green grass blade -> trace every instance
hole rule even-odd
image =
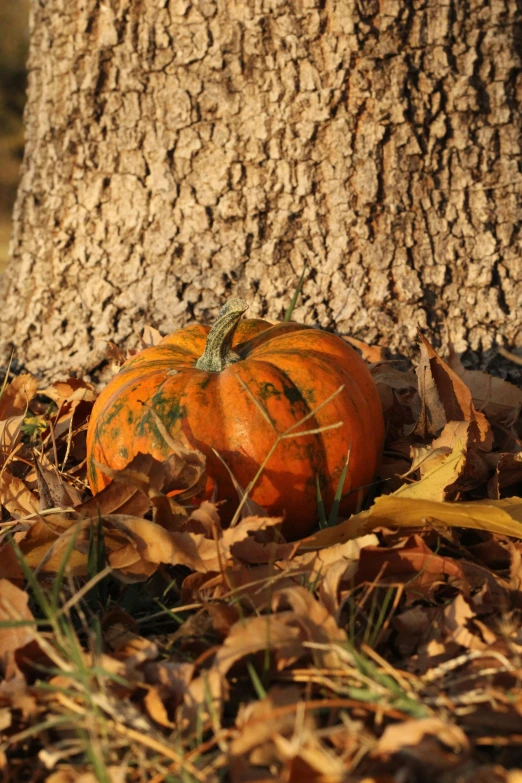
[[[95,530],[93,523],[91,523],[89,546],[87,562],[87,574],[89,580],[94,579],[106,566],[106,552],[103,528],[103,518],[99,514]],[[108,601],[108,578],[104,578],[101,582],[95,584],[89,596],[91,606],[101,605],[106,608]]]
[[[79,527],[76,526],[71,536],[66,549],[60,562],[53,585],[51,597],[51,605],[56,612],[59,608],[60,594],[67,564],[74,549],[78,535]]]
[[[291,301],[285,313],[284,322],[290,322],[292,315],[297,303],[298,298],[302,290],[307,269],[307,263],[305,262],[302,273],[299,280],[295,290]]]
[[[254,688],[256,692],[257,697],[261,700],[266,698],[266,691],[263,686],[259,677],[251,661],[247,661],[247,668]]]
[[[108,564],[103,527],[103,521],[101,513],[98,518],[97,539],[97,548],[98,572],[104,569]],[[109,586],[109,578],[104,578],[99,584],[99,594],[100,602],[103,607],[107,607],[109,599],[109,594],[108,590]]]
[[[6,537],[12,547],[24,576],[34,595],[35,599],[43,612],[48,619],[53,622],[55,618],[55,612],[52,607],[40,586],[32,570],[28,564],[23,554],[18,545],[10,533],[7,533]]]
[[[163,604],[159,599],[155,599],[155,603],[160,606],[164,613],[173,620],[180,626],[184,623],[187,618],[188,617],[184,617],[177,613],[172,609]]]
[[[384,598],[380,606],[379,614],[375,624],[371,632],[370,638],[368,643],[370,647],[374,648],[379,635],[385,621],[390,603],[394,593],[394,588],[390,586],[385,593]]]
[[[368,621],[365,628],[363,639],[363,643],[371,647],[370,641],[374,627],[374,618],[377,611],[378,590],[374,589],[372,592],[371,599],[370,610],[368,614]]]
[[[317,500],[317,507],[319,519],[319,525],[320,529],[326,527],[328,523],[326,515],[325,508],[323,500],[320,485],[319,478],[316,474]]]
[[[347,458],[341,475],[339,480],[334,499],[327,524],[328,527],[334,526],[336,523],[344,485],[350,461],[351,447],[351,441],[347,453]]]

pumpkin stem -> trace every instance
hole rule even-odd
[[[196,361],[196,368],[211,372],[220,372],[241,358],[232,350],[231,346],[235,330],[243,313],[247,310],[248,306],[245,301],[239,298],[231,298],[221,310],[215,323],[208,334],[204,354]]]

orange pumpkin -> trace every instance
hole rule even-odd
[[[242,488],[246,488],[275,444],[277,436],[292,428],[291,436],[280,440],[251,492],[250,498],[272,515],[284,515],[283,533],[290,539],[305,536],[317,523],[317,481],[328,513],[350,449],[349,464],[344,483],[340,514],[348,514],[356,506],[359,488],[371,482],[381,455],[384,427],[380,399],[370,372],[359,355],[338,336],[294,323],[271,324],[261,319],[240,320],[247,306],[241,299],[230,299],[211,328],[199,324],[181,329],[127,361],[99,396],[94,406],[87,434],[88,479],[95,494],[111,481],[95,463],[120,470],[141,451],[161,460],[168,458],[170,450],[157,425],[158,417],[170,434],[185,446],[199,449],[206,457],[208,477],[205,495],[210,498],[217,482],[217,499],[227,501],[221,508],[224,521],[230,520],[239,501],[228,471],[214,452],[219,454]]]

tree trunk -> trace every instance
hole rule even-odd
[[[520,230],[521,213],[521,17],[515,0],[434,0],[428,5],[412,0],[133,0],[32,0],[30,69],[24,171],[16,205],[11,265],[4,279],[0,338],[29,369],[44,376],[100,370],[104,339],[130,345],[145,322],[167,332],[195,319],[209,321],[232,292],[252,302],[249,314],[280,318],[306,261],[310,269],[295,319],[408,351],[419,328],[487,359],[497,341],[522,345]]]

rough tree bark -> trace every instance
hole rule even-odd
[[[280,317],[305,261],[311,265],[297,319],[407,350],[418,327],[436,332],[444,344],[451,338],[458,349],[487,353],[499,338],[512,346],[522,344],[520,232],[521,206],[521,19],[516,0],[165,0],[32,0],[31,41],[26,154],[16,208],[11,265],[4,279],[0,338],[30,370],[43,375],[92,371],[100,365],[101,338],[129,344],[145,321],[167,332],[193,319],[211,319],[230,292],[252,301],[250,313]]]

